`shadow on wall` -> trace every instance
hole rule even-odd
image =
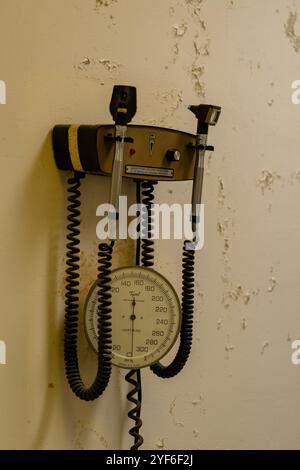
[[[57,366],[57,347],[60,337],[56,324],[57,314],[57,274],[61,229],[63,189],[62,179],[55,167],[52,153],[51,134],[49,133],[45,140],[26,181],[22,199],[23,206],[21,210],[26,216],[26,222],[24,246],[29,250],[28,257],[34,261],[28,269],[36,269],[35,279],[39,291],[35,290],[35,286],[29,285],[30,293],[34,298],[32,313],[33,318],[29,319],[30,325],[30,334],[26,335],[28,359],[24,364],[29,364],[28,371],[28,384],[34,384],[34,390],[30,398],[29,409],[35,427],[38,422],[36,430],[31,439],[33,449],[37,449],[42,447],[48,428],[55,398],[53,387]],[[40,270],[41,262],[47,269]],[[39,256],[38,264],[36,268],[36,262]]]
[[[30,333],[26,335],[26,356],[22,359],[28,370],[28,383],[33,390],[25,404],[33,426],[30,442],[31,449],[44,449],[57,440],[59,434],[63,437],[57,447],[70,448],[74,447],[87,448],[113,448],[121,446],[122,430],[116,423],[120,423],[122,413],[120,409],[121,379],[119,372],[114,369],[111,382],[100,401],[90,402],[82,402],[69,390],[64,373],[63,350],[63,334],[64,316],[62,300],[63,282],[64,275],[61,271],[61,256],[63,248],[65,233],[66,201],[66,180],[69,173],[59,172],[55,166],[52,149],[51,132],[49,132],[38,154],[30,173],[25,182],[20,210],[24,213],[26,222],[24,242],[28,257],[34,261],[28,269],[36,269],[34,276],[37,282],[35,287],[25,281],[26,288],[30,293],[30,298],[34,297],[32,312],[32,317],[28,319]],[[79,337],[80,361],[84,380],[86,375],[93,377],[96,359],[81,330]],[[99,190],[98,179],[90,178],[89,183],[83,190],[89,201],[95,187]],[[114,424],[107,434],[113,436],[114,444],[103,436],[103,431],[112,420]],[[101,415],[101,429],[93,429],[93,423]],[[111,418],[112,401],[115,405],[113,421]],[[120,246],[116,254],[120,251],[124,255],[124,247]],[[103,186],[109,186],[107,181]]]

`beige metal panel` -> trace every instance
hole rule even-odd
[[[195,151],[187,146],[191,143],[195,145],[195,135],[175,130],[150,126],[132,125],[128,127],[128,137],[133,138],[133,143],[127,143],[125,147],[124,158],[124,172],[122,176],[137,179],[148,179],[169,181],[192,180],[193,176],[195,161]],[[98,146],[99,164],[102,171],[107,174],[111,174],[114,155],[114,142],[104,138],[108,135],[114,136],[114,126],[107,125],[99,127],[98,136]],[[167,160],[166,155],[168,150],[178,150],[181,155],[180,160],[173,162]]]

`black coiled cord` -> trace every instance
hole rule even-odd
[[[134,445],[131,446],[130,450],[138,450],[141,445],[143,444],[144,440],[139,431],[142,426],[142,421],[140,417],[141,409],[142,398],[141,385],[141,373],[140,369],[135,370],[133,369],[128,372],[125,377],[127,382],[133,387],[131,391],[127,394],[127,398],[130,402],[134,404],[134,408],[131,409],[128,413],[128,417],[133,420],[134,420],[135,424],[129,431],[129,434],[134,437]],[[137,395],[137,398],[134,397]]]
[[[186,240],[183,247],[182,270],[182,300],[181,304],[182,320],[180,334],[180,344],[174,360],[166,367],[159,362],[149,367],[157,376],[163,378],[170,378],[176,376],[184,367],[189,357],[192,345],[193,327],[194,299],[194,275],[195,251],[186,249],[188,245],[194,245]],[[154,198],[154,186],[157,182],[145,181],[141,184],[143,189],[142,196],[142,202],[145,207],[145,212],[142,218],[143,234],[147,235],[147,239],[142,239],[142,265],[148,267],[153,267],[154,263],[154,242],[151,238],[153,223],[152,207]]]
[[[68,179],[69,186],[68,191],[69,195],[68,218],[67,253],[65,318],[64,341],[64,355],[66,375],[69,385],[76,396],[83,400],[88,401],[94,400],[102,394],[108,385],[111,373],[112,338],[111,331],[111,295],[110,291],[113,242],[109,244],[100,243],[98,253],[98,274],[97,281],[99,289],[98,294],[99,301],[98,306],[98,365],[95,380],[89,388],[85,386],[81,377],[79,368],[77,340],[78,334],[79,300],[80,240],[80,198],[81,194],[80,187],[84,174],[75,172],[73,177]]]
[[[138,450],[144,442],[143,438],[140,434],[140,429],[142,426],[141,414],[142,396],[141,373],[140,369],[133,369],[126,374],[125,379],[132,387],[131,391],[127,394],[127,398],[134,406],[128,413],[128,417],[134,421],[134,426],[129,430],[129,434],[134,437],[134,444],[131,448],[131,450]],[[140,224],[138,224],[137,229],[138,236],[136,246],[136,266],[140,266],[140,250],[141,246],[140,231]],[[140,191],[141,184],[139,180],[136,180],[136,201],[138,205],[141,202]],[[138,211],[137,217],[140,215]]]
[[[147,181],[143,181],[141,185],[142,189],[142,203],[144,208],[141,215],[142,227],[142,266],[147,267],[153,267],[154,263],[154,242],[151,238],[153,225],[153,221],[152,208],[154,197],[154,187],[158,182]]]
[[[173,361],[167,366],[165,366],[158,362],[150,367],[154,374],[162,378],[170,378],[176,376],[184,367],[189,357],[192,345],[193,327],[194,297],[194,274],[195,252],[194,250],[187,250],[186,245],[191,242],[185,242],[183,249],[182,272],[182,301],[181,303],[182,319],[180,334],[180,344],[176,355]]]

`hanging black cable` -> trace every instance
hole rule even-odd
[[[137,226],[137,234],[138,236],[136,242],[136,249],[135,260],[136,266],[140,266],[140,261],[141,241],[141,236],[140,232],[141,228],[140,222]],[[136,186],[136,203],[139,207],[141,203],[141,181],[139,180],[135,180]],[[140,212],[138,209],[136,216],[139,217],[141,216]]]
[[[129,430],[129,434],[134,437],[134,444],[131,448],[131,450],[137,450],[142,445],[144,440],[139,431],[142,426],[141,414],[142,396],[141,373],[140,369],[136,369],[130,371],[126,374],[125,379],[129,384],[133,386],[132,390],[127,394],[127,399],[136,406],[128,412],[128,417],[135,421],[135,426]],[[140,249],[141,245],[140,232],[140,224],[138,224],[137,229],[138,237],[136,243],[136,265],[139,266],[140,264]],[[136,203],[140,204],[141,200],[140,193],[140,181],[136,179]],[[141,214],[137,213],[137,217]],[[137,394],[137,398],[133,397]]]
[[[182,317],[182,321],[180,333],[180,344],[176,355],[173,361],[166,367],[159,362],[150,367],[153,372],[158,376],[162,378],[170,378],[176,376],[184,367],[189,357],[192,345],[193,327],[194,297],[194,274],[195,252],[194,250],[187,250],[186,245],[190,242],[185,242],[183,249],[182,272],[182,300],[181,305]]]
[[[85,175],[81,173],[75,172],[73,177],[68,179],[69,189],[68,187],[69,198],[68,215],[67,220],[70,222],[67,227],[67,254],[65,315],[64,346],[65,369],[68,382],[73,392],[81,399],[87,401],[93,400],[99,397],[107,387],[111,373],[111,357],[112,353],[111,338],[111,295],[110,291],[113,243],[100,243],[98,249],[98,269],[97,284],[99,288],[98,295],[99,302],[98,307],[98,365],[95,380],[89,388],[85,386],[81,377],[79,368],[77,340],[78,334],[79,296],[80,244],[80,198],[81,194],[80,190],[81,180]]]
[[[135,425],[129,430],[129,434],[134,437],[134,444],[130,448],[130,450],[138,450],[141,445],[143,444],[144,440],[139,431],[142,425],[142,420],[140,419],[141,405],[141,382],[140,369],[131,369],[126,375],[125,380],[133,387],[127,395],[127,400],[134,404],[134,408],[128,412],[128,417],[135,421]],[[134,397],[137,395],[137,398]]]
[[[176,376],[182,369],[188,360],[192,345],[193,325],[194,299],[194,274],[195,250],[188,250],[187,246],[191,242],[185,241],[183,246],[182,269],[182,300],[181,304],[182,320],[180,334],[180,344],[176,355],[173,361],[167,367],[158,362],[150,367],[153,372],[158,376],[162,378],[170,378]],[[151,238],[153,226],[153,215],[152,211],[154,196],[154,186],[157,182],[145,181],[142,183],[143,193],[142,202],[145,207],[145,212],[142,217],[143,235],[148,238],[142,239],[142,265],[148,267],[153,267],[154,263],[154,242]]]
[[[142,202],[143,208],[141,220],[142,224],[142,266],[147,267],[153,267],[154,263],[154,241],[152,240],[153,218],[152,209],[154,197],[154,188],[157,183],[156,181],[143,181],[141,185],[142,189]]]

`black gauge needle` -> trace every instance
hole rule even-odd
[[[134,322],[136,318],[135,311],[136,301],[134,297],[133,296],[132,307],[132,313],[130,317],[131,323],[131,358],[133,355],[134,337]]]

